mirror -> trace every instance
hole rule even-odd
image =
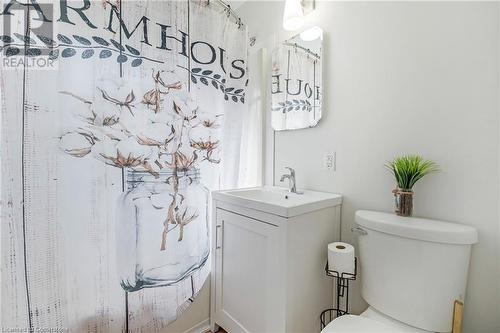
[[[323,30],[317,26],[304,31],[290,39],[286,40],[273,50],[272,55],[271,108],[271,120],[273,129],[277,131],[307,128],[316,126],[321,118],[322,114],[322,54]]]

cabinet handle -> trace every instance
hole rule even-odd
[[[217,225],[216,228],[216,234],[215,232],[216,236],[215,234],[216,238],[216,249],[221,249],[221,246],[218,245],[218,242],[219,228],[221,228],[221,225]]]

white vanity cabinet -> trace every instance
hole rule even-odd
[[[212,329],[218,324],[230,333],[245,332],[263,333],[268,332],[319,332],[319,316],[322,310],[332,307],[332,280],[325,276],[324,270],[327,256],[326,249],[328,243],[339,240],[340,230],[340,213],[341,195],[308,191],[301,195],[289,193],[282,189],[273,187],[216,192],[213,193],[212,246],[212,265],[213,271],[211,283],[211,317]]]

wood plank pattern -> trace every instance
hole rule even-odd
[[[58,186],[60,213],[58,218],[61,222],[63,230],[66,272],[65,288],[68,292],[67,298],[68,314],[68,326],[71,332],[124,332],[126,327],[125,294],[119,285],[116,264],[116,228],[115,217],[116,201],[122,190],[121,170],[104,164],[91,156],[75,158],[59,151],[58,158]],[[58,90],[70,92],[92,101],[100,94],[99,89],[102,80],[116,79],[120,73],[120,67],[113,56],[107,59],[81,60],[74,59],[60,64],[60,71],[68,74],[58,82]],[[89,114],[88,107],[70,96],[58,94],[60,124],[59,135],[70,129],[81,126],[78,115]],[[104,26],[109,16],[110,10],[109,4],[103,11],[102,3],[93,2],[88,14],[97,25]],[[118,34],[99,30],[98,35],[106,39],[120,40]],[[81,27],[78,33],[87,38],[97,34],[89,28]],[[69,26],[66,35],[71,35],[72,30]]]
[[[125,298],[116,276],[114,241],[115,228],[114,219],[114,206],[121,189],[121,170],[107,166],[91,158],[78,159],[64,154],[59,148],[59,137],[67,130],[77,126],[78,114],[88,113],[87,106],[75,99],[58,92],[67,91],[91,100],[98,93],[96,85],[102,76],[115,77],[119,76],[119,67],[113,59],[90,61],[76,57],[67,59],[60,58],[58,71],[29,70],[26,77],[26,94],[24,132],[24,180],[27,276],[33,330],[67,330],[71,332],[119,332],[125,329]],[[103,22],[109,14],[102,10],[101,3],[90,7],[88,15],[98,22]],[[74,27],[61,24],[59,32],[69,36],[74,35]],[[93,33],[82,24],[77,32],[89,38]]]
[[[1,111],[1,237],[1,292],[2,298],[1,311],[2,327],[7,329],[18,330],[29,328],[28,302],[24,267],[23,204],[23,160],[22,153],[23,127],[23,97],[24,65],[15,69],[0,69]],[[16,32],[23,33],[23,17],[15,16],[11,25],[12,29]]]
[[[24,211],[26,259],[26,270],[30,303],[30,314],[33,329],[63,329],[67,327],[64,320],[67,307],[65,301],[65,289],[61,287],[64,281],[64,265],[60,260],[62,252],[62,235],[60,231],[60,224],[57,220],[56,171],[56,162],[57,144],[54,129],[56,117],[55,92],[52,88],[56,78],[57,72],[50,71],[44,72],[28,69],[26,73],[25,91],[23,152],[24,182]],[[41,89],[36,83],[40,80],[47,82],[46,89]]]

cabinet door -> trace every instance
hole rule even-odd
[[[284,264],[279,261],[283,259],[284,244],[282,234],[278,226],[219,209],[218,208],[216,227],[216,248],[215,252],[216,268],[215,277],[216,283],[215,294],[216,322],[230,332],[281,332],[285,331],[284,322],[284,300],[285,280],[283,280]]]

